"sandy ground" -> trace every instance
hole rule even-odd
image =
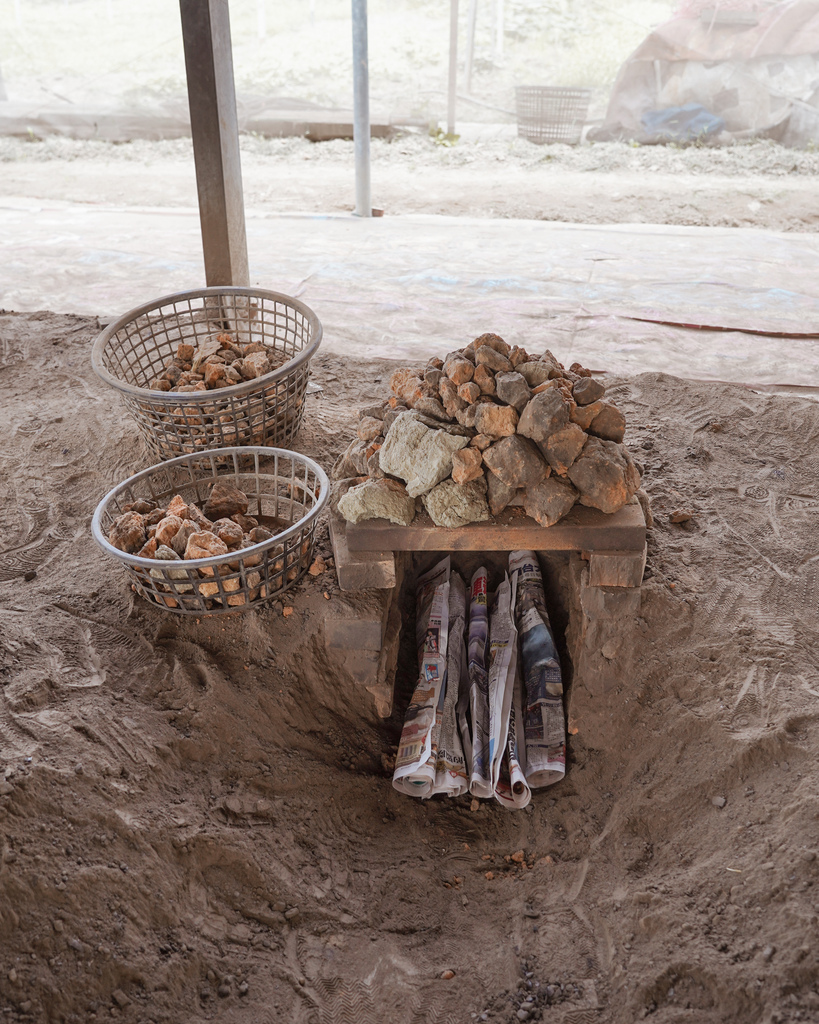
[[[819,169],[819,153],[789,150],[766,141],[714,149],[629,146],[624,143],[542,147],[512,136],[508,126],[465,126],[463,140],[449,149],[418,133],[391,141],[372,141],[372,203],[390,214],[423,213],[590,223],[644,223],[766,228],[789,231],[815,231],[819,220],[815,179]],[[117,145],[56,138],[35,142],[0,138],[0,195],[141,206],[196,206],[196,191],[192,153],[189,140]],[[248,137],[242,139],[242,166],[246,205],[254,210],[274,212],[350,212],[355,206],[354,164],[352,142],[311,143],[301,139],[268,140]]]
[[[362,717],[347,683],[327,670],[321,611],[339,597],[329,573],[297,588],[288,618],[276,607],[226,621],[179,622],[134,599],[119,568],[97,550],[89,534],[90,513],[105,490],[148,460],[129,419],[89,370],[88,346],[98,327],[93,319],[43,313],[0,317],[6,425],[0,463],[3,547],[0,580],[0,1012],[6,1021],[257,1022],[447,1024],[515,1021],[528,994],[537,995],[533,1019],[569,1024],[628,1024],[645,1016],[664,1024],[814,1021],[819,1014],[817,863],[817,664],[819,409],[814,402],[648,374],[613,383],[612,392],[629,417],[628,443],[643,463],[655,514],[640,617],[624,623],[610,693],[571,737],[568,777],[518,815],[465,799],[420,803],[394,793],[386,770],[408,694],[397,692],[395,716],[382,724]],[[362,361],[353,371],[335,356],[314,361],[323,396],[312,398],[298,447],[328,467],[350,434],[355,404],[381,394],[390,363]],[[683,508],[693,514],[686,524],[671,525],[668,513]],[[522,849],[529,868],[507,859]]]

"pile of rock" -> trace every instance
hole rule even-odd
[[[163,562],[190,560],[242,552],[241,561],[202,567],[195,571],[185,568],[172,569],[166,566],[148,571],[161,601],[169,607],[178,607],[177,595],[195,592],[208,600],[208,607],[223,602],[230,606],[240,606],[246,603],[245,593],[240,593],[243,581],[238,570],[258,568],[265,557],[280,560],[271,564],[271,573],[281,573],[284,568],[284,546],[274,546],[272,550],[254,554],[244,551],[274,537],[273,533],[248,514],[248,496],[229,482],[216,481],[202,509],[176,494],[165,507],[151,499],[139,500],[123,506],[123,513],[113,523],[107,540],[123,552]],[[267,596],[260,571],[246,572],[247,600]],[[298,576],[299,566],[292,566],[287,572],[287,583]],[[173,586],[162,586],[165,579],[174,581]]]
[[[257,342],[242,345],[230,333],[221,333],[202,342],[196,347],[187,343],[180,343],[177,347],[176,356],[169,360],[161,373],[151,380],[148,386],[152,390],[187,393],[220,389],[258,378],[279,367],[286,361],[286,357]]]
[[[578,502],[611,514],[625,505],[640,486],[640,473],[623,443],[626,426],[624,414],[604,398],[605,387],[577,362],[566,370],[548,350],[538,358],[492,334],[484,334],[465,348],[449,354],[445,360],[431,359],[424,370],[399,369],[389,378],[390,398],[360,411],[357,436],[333,468],[333,477],[340,481],[338,509],[350,523],[380,517],[408,526],[416,515],[418,498],[437,526],[454,527],[488,519],[515,503],[545,527],[557,522]]]

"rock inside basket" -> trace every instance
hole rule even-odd
[[[567,369],[548,351],[537,357],[491,333],[442,359],[432,358],[424,370],[401,368],[389,380],[390,395],[382,402],[360,410],[357,435],[334,466],[338,510],[349,523],[378,518],[409,526],[422,505],[436,526],[451,528],[488,520],[511,505],[519,505],[542,526],[553,526],[578,503],[612,514],[626,504],[640,487],[641,473],[624,444],[626,417],[614,404],[605,400],[605,387],[577,362]]]

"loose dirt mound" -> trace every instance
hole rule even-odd
[[[631,424],[627,442],[644,465],[656,516],[640,618],[624,625],[611,694],[577,721],[567,779],[518,814],[462,800],[421,804],[395,794],[383,766],[397,738],[406,694],[398,694],[394,719],[382,724],[359,721],[352,688],[329,673],[322,642],[322,612],[336,596],[329,573],[299,587],[286,618],[279,607],[225,621],[179,621],[133,599],[122,572],[96,549],[87,527],[95,504],[108,487],[147,462],[132,423],[90,371],[88,354],[96,323],[76,316],[0,316],[6,429],[1,454],[0,675],[0,1009],[8,1021],[225,1021],[428,1024],[494,1021],[630,1022],[649,1012],[657,1022],[808,1021],[817,1017],[817,736],[819,405],[648,374],[609,387]],[[355,406],[381,393],[391,365],[324,358],[314,368],[324,396],[311,399],[299,447],[328,467],[351,435]]]

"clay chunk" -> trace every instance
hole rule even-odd
[[[229,518],[237,513],[246,514],[249,502],[247,495],[231,483],[217,480],[213,485],[210,495],[203,509],[204,515],[213,521],[223,518]]]

